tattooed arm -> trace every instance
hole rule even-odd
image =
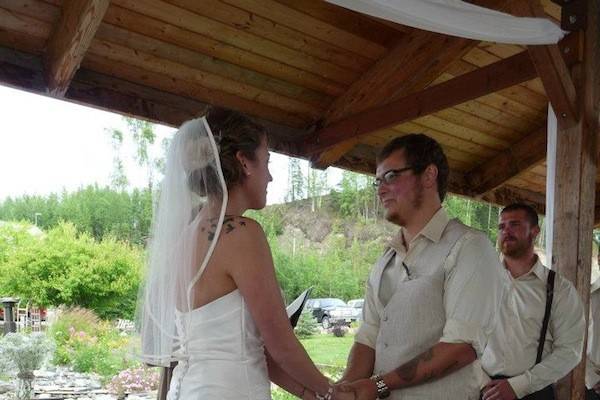
[[[382,376],[383,380],[391,390],[398,389],[421,384],[443,377],[473,362],[476,358],[476,354],[471,345],[462,343],[449,343],[439,342],[431,348],[408,362],[389,372]],[[377,391],[374,380],[368,379],[363,379],[345,386],[347,390],[353,390],[356,394],[358,400],[366,399],[371,400],[377,398]]]

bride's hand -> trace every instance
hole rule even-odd
[[[333,400],[355,400],[355,392],[351,390],[344,390],[339,387],[339,385],[336,385],[335,388],[333,395]]]

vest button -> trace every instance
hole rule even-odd
[[[388,317],[386,314],[383,319],[383,321],[387,322],[388,321]]]

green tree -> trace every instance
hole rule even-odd
[[[22,235],[17,235],[21,240],[12,242],[8,251],[10,256],[0,264],[0,290],[3,295],[9,295],[31,300],[41,306],[75,305],[91,309],[104,319],[117,317],[132,318],[140,282],[140,274],[143,257],[141,251],[115,239],[107,238],[98,243],[88,234],[78,234],[73,224],[62,223],[47,232],[45,236],[23,240]],[[2,233],[10,236],[10,231]]]
[[[292,202],[303,199],[305,196],[305,178],[300,165],[300,160],[296,158],[290,157],[288,163],[288,192],[286,198],[287,202]]]

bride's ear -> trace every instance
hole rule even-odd
[[[240,164],[244,175],[250,175],[250,172],[248,168],[248,163],[249,161],[247,157],[245,157],[241,151],[237,151],[235,157],[236,155],[236,158]]]

